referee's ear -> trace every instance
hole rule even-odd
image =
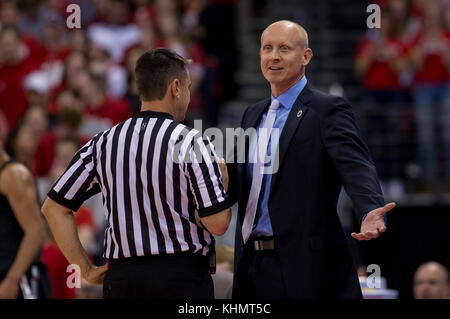
[[[179,79],[177,78],[176,78],[170,83],[169,87],[169,91],[171,94],[173,99],[180,99],[181,95],[181,83]]]

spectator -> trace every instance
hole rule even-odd
[[[35,145],[33,135],[30,130],[22,126],[19,126],[9,134],[7,141],[7,152],[14,158],[19,162],[25,165],[28,169],[32,169],[32,163],[35,150]]]
[[[81,129],[82,129],[84,107],[80,99],[76,97],[72,91],[66,90],[60,94],[57,101],[58,115],[56,126],[50,131],[46,132],[38,142],[36,153],[34,157],[33,165],[35,174],[39,177],[47,176],[49,173],[54,161],[55,155],[55,148],[56,142],[60,139],[69,138],[76,139],[81,146],[89,139],[83,136]],[[45,192],[49,190],[46,188]]]
[[[139,113],[141,103],[140,99],[136,85],[136,80],[134,68],[137,60],[145,51],[142,47],[138,46],[130,50],[127,54],[125,65],[128,76],[127,83],[127,91],[125,97],[132,109],[133,114]]]
[[[395,197],[401,196],[404,192],[401,180],[403,171],[402,170],[401,136],[400,131],[402,115],[405,103],[405,92],[400,82],[400,75],[405,68],[407,60],[406,47],[400,38],[398,27],[390,10],[386,8],[381,13],[381,28],[375,30],[360,42],[357,49],[355,66],[357,76],[361,81],[366,92],[364,101],[368,114],[368,137],[377,169],[388,194]]]
[[[447,183],[447,190],[450,190],[450,72],[450,34],[445,20],[440,2],[436,0],[429,0],[424,5],[423,30],[418,34],[411,45],[410,54],[411,62],[415,70],[415,76],[412,93],[417,130],[418,144],[424,182],[422,188],[429,191],[434,180],[439,181],[439,176],[444,176],[444,183]],[[442,142],[444,146],[444,173],[440,175],[437,169],[437,146],[435,133],[436,122],[440,123]]]
[[[83,52],[75,51],[64,59],[63,76],[60,83],[52,88],[51,95],[51,103],[49,112],[52,117],[55,117],[58,111],[56,101],[60,93],[66,90],[70,90],[78,92],[79,89],[78,84],[79,75],[85,72],[88,67],[88,57]]]
[[[77,84],[83,101],[86,105],[86,110],[89,115],[94,118],[105,121],[108,121],[110,127],[128,119],[132,115],[131,110],[126,100],[120,99],[115,99],[107,95],[105,91],[105,87],[104,78],[85,72],[80,74],[79,75]]]
[[[49,106],[50,100],[50,79],[46,75],[46,74],[40,71],[34,71],[25,78],[24,84],[24,88],[26,92],[27,102],[29,107],[33,106],[37,106],[42,108],[46,112]]]
[[[129,24],[129,16],[130,12],[128,3],[120,0],[105,0],[104,9],[104,21],[91,24],[88,29],[88,36],[91,41],[96,44],[107,49],[113,61],[118,62],[122,61],[126,49],[136,44],[140,38],[140,29],[134,24]]]
[[[414,299],[448,299],[450,296],[450,292],[449,277],[447,269],[443,265],[436,262],[426,262],[419,267],[416,271],[414,278]]]
[[[387,5],[393,17],[398,24],[399,28],[399,34],[404,41],[410,41],[417,33],[420,29],[420,20],[414,15],[413,8],[413,0],[390,0]]]
[[[88,41],[87,36],[84,30],[82,29],[76,29],[71,32],[71,41],[70,45],[72,50],[72,53],[77,53],[86,54],[88,50]]]
[[[156,16],[155,11],[152,5],[148,3],[150,1],[144,0],[135,0],[136,11],[135,9],[134,14],[133,20],[136,25],[142,30],[146,29],[150,29],[154,27],[155,19],[156,21]]]
[[[1,1],[0,18],[1,26],[17,26],[19,22],[20,18],[20,14],[16,4],[14,1],[9,0]]]
[[[8,125],[12,128],[16,126],[23,115],[28,105],[25,91],[23,86],[25,77],[30,73],[38,68],[41,65],[32,59],[28,47],[22,42],[19,34],[16,28],[9,26],[4,26],[0,32],[0,60],[1,64],[0,69],[0,108],[4,113],[8,121]]]
[[[115,63],[111,60],[107,49],[103,48],[96,44],[91,44],[89,51],[89,68],[91,72],[100,76],[104,78],[106,82],[106,94],[114,98],[120,98],[124,96],[126,92],[127,86],[127,75],[125,70],[119,63]]]
[[[47,116],[46,109],[38,105],[36,105],[27,109],[27,110],[23,118],[22,126],[26,129],[28,129],[32,135],[34,141],[39,141],[40,138],[47,132],[49,125]]]

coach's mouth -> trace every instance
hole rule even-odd
[[[271,71],[275,72],[283,70],[283,68],[281,67],[270,67],[268,68],[270,72]]]

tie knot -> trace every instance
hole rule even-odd
[[[280,102],[276,99],[274,99],[271,103],[270,108],[269,106],[269,110],[271,110],[275,111],[279,108],[280,104]]]

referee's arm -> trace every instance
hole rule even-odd
[[[231,218],[231,208],[228,208],[218,213],[208,216],[201,218],[200,219],[202,223],[211,233],[215,235],[220,236],[224,235],[229,226]],[[229,180],[228,173],[226,164],[223,160],[219,160],[219,165],[222,175],[222,181],[225,191],[229,190],[228,189],[228,178]]]
[[[70,264],[74,264],[80,266],[81,275],[86,281],[92,284],[102,284],[104,276],[108,268],[108,264],[100,267],[97,267],[92,264],[83,247],[79,239],[75,219],[71,209],[69,209],[59,204],[49,197],[48,196],[43,205],[42,210],[48,222],[58,246]]]
[[[190,158],[187,167],[187,171],[191,184],[198,214],[201,222],[206,229],[214,235],[221,236],[225,233],[229,226],[231,218],[231,208],[232,204],[227,193],[228,185],[228,171],[224,160],[219,158],[214,150],[214,146],[207,137],[204,140],[199,133],[194,138],[189,153]]]
[[[80,267],[81,275],[87,282],[94,284],[101,284],[108,268],[107,264],[101,267],[97,267],[92,264],[85,251],[79,239],[73,211],[77,211],[84,201],[101,190],[95,183],[93,179],[93,140],[91,140],[75,155],[66,171],[55,183],[50,191],[42,207],[42,211],[47,220],[56,242],[61,251],[70,264],[78,265]]]

